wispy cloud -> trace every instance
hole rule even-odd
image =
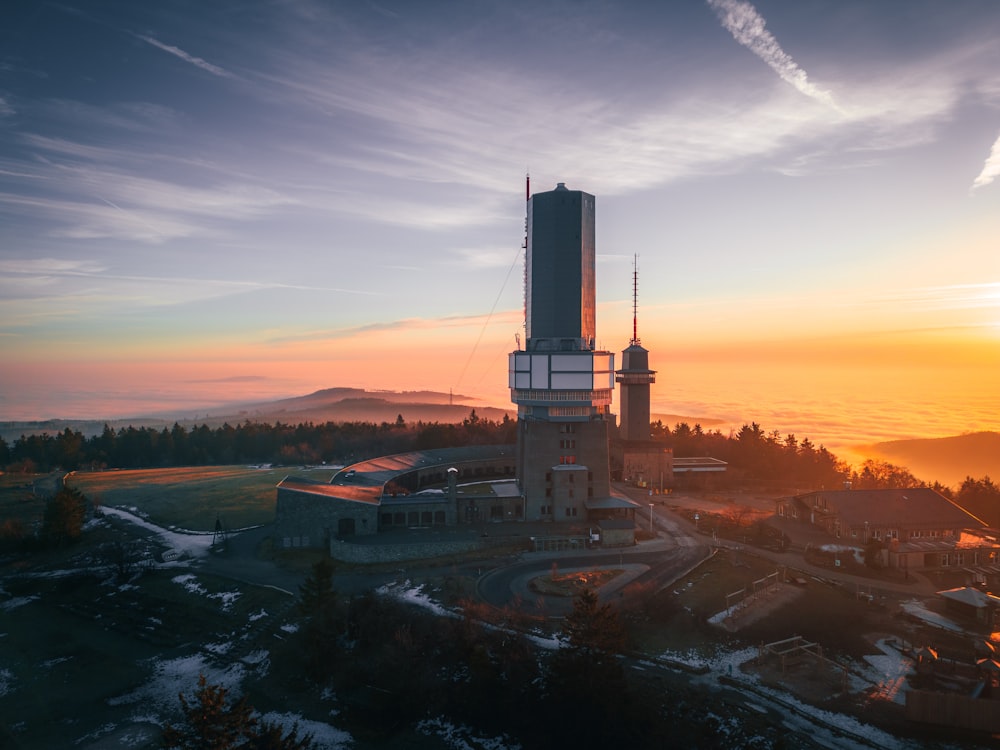
[[[217,65],[210,63],[203,59],[190,54],[179,48],[171,45],[166,44],[152,37],[145,35],[137,34],[135,36],[153,46],[214,75],[227,78],[235,78],[234,74]]]
[[[732,35],[737,42],[746,47],[776,72],[781,78],[803,94],[835,109],[839,109],[831,93],[810,82],[806,73],[781,47],[773,35],[767,30],[765,21],[752,4],[741,0],[707,0],[708,4],[715,12],[723,25]]]
[[[347,328],[315,330],[273,338],[267,343],[278,344],[350,339],[360,336],[382,333],[436,331],[449,328],[481,327],[487,323],[506,322],[515,326],[520,323],[522,312],[517,309],[488,314],[446,316],[437,318],[409,318],[380,322]]]
[[[975,179],[970,189],[972,191],[990,184],[1000,175],[1000,135],[991,148],[990,154],[985,163],[980,173]]]
[[[879,303],[887,301],[912,305],[917,309],[969,309],[992,308],[1000,309],[1000,282],[984,282],[980,283],[956,284],[903,290],[891,295],[883,295],[873,300]]]

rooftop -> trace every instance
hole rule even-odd
[[[920,526],[957,529],[985,527],[985,523],[950,500],[929,488],[904,488],[897,489],[849,490],[821,491],[795,496],[796,501],[809,508],[824,502],[827,511],[839,515],[842,524],[859,526],[865,523],[875,527]]]

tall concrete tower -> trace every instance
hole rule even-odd
[[[568,190],[562,182],[552,191],[528,196],[526,254],[526,348],[509,354],[509,384],[512,400],[518,407],[518,480],[525,499],[525,520],[584,521],[591,504],[610,495],[608,427],[614,384],[614,354],[595,349],[596,316],[595,263],[595,197],[584,192]]]
[[[613,442],[612,457],[616,472],[620,470],[622,479],[626,484],[650,489],[657,488],[662,491],[666,483],[672,482],[673,472],[673,452],[651,438],[650,421],[650,385],[655,382],[655,371],[649,369],[649,353],[641,344],[637,331],[638,264],[636,259],[633,271],[633,334],[628,347],[622,353],[622,369],[617,371],[615,379],[620,384],[621,420],[618,439]]]
[[[637,307],[638,269],[636,260],[633,271],[633,334],[629,347],[622,351],[622,368],[616,372],[616,380],[620,385],[621,415],[620,432],[621,438],[627,441],[648,441],[650,437],[650,385],[655,382],[655,371],[649,370],[649,352],[641,346],[637,331]]]

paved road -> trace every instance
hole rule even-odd
[[[541,596],[529,587],[532,579],[549,573],[554,565],[563,573],[581,570],[620,568],[626,571],[599,589],[598,595],[604,602],[623,595],[623,588],[633,582],[651,584],[657,588],[669,586],[711,555],[711,546],[676,522],[672,514],[654,508],[653,521],[657,537],[628,548],[562,552],[522,553],[519,561],[492,570],[479,579],[477,589],[481,599],[499,608],[516,601],[526,613],[554,617],[563,616],[572,609],[572,601],[569,597]]]
[[[477,590],[483,600],[500,608],[518,600],[528,613],[561,616],[570,610],[573,602],[565,597],[541,597],[529,588],[531,579],[548,573],[555,563],[562,572],[600,568],[624,568],[625,572],[597,592],[606,601],[622,594],[622,589],[631,582],[651,583],[657,588],[668,586],[710,556],[713,546],[746,550],[778,565],[882,595],[919,597],[933,595],[936,587],[926,579],[918,578],[907,584],[865,578],[807,564],[797,552],[773,552],[703,535],[686,519],[659,505],[653,507],[652,520],[657,537],[628,548],[524,553],[515,557],[468,562],[454,568],[461,574],[478,575]],[[270,524],[232,535],[224,552],[210,554],[203,563],[205,571],[255,585],[274,587],[295,596],[305,576],[301,573],[287,569],[259,556],[260,545],[271,531]],[[397,569],[344,573],[337,576],[335,584],[342,594],[357,595],[405,578],[419,580],[441,574],[441,566],[413,566],[402,561]],[[639,522],[645,525],[649,518],[646,514]]]

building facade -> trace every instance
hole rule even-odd
[[[582,191],[571,191],[562,182],[553,190],[528,197],[526,252],[526,340],[524,349],[509,354],[509,384],[512,400],[518,407],[517,478],[525,503],[526,520],[574,521],[592,518],[594,510],[628,515],[633,504],[623,499],[612,500],[608,449],[610,410],[614,386],[614,354],[596,349],[595,222],[595,197]]]

